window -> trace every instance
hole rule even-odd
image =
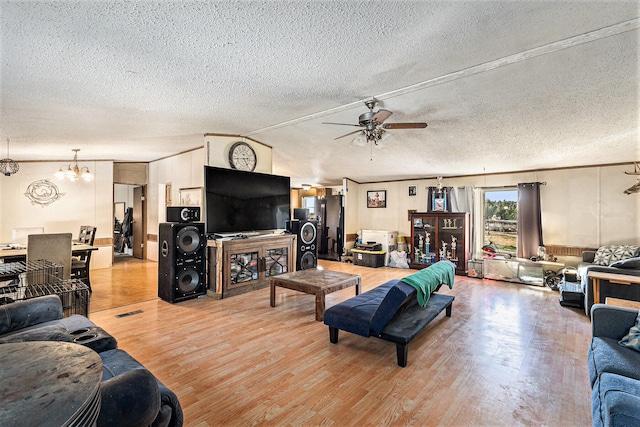
[[[484,190],[484,232],[483,245],[493,245],[496,251],[515,255],[517,251],[517,208],[518,192],[517,188],[510,188],[497,190]]]
[[[302,207],[308,209],[308,216],[307,216],[309,220],[315,220],[315,214],[316,216],[315,208],[316,198],[314,197],[303,197],[302,200]]]

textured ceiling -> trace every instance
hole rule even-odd
[[[580,1],[244,1],[0,1],[1,71],[0,157],[4,157],[8,137],[11,157],[17,160],[71,159],[71,148],[81,148],[79,159],[149,161],[203,145],[205,133],[245,135],[273,147],[273,173],[291,176],[294,186],[303,183],[336,185],[345,177],[361,182],[640,161],[640,122],[639,93],[640,13],[638,0]],[[374,96],[382,101],[381,107],[395,112],[386,122],[427,121],[427,129],[392,131],[393,142],[381,149],[351,147],[349,138],[333,139],[355,129],[321,122],[357,123],[358,116],[367,110],[362,101]]]

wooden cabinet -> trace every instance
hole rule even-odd
[[[289,234],[270,234],[243,239],[208,241],[209,294],[215,298],[220,299],[269,286],[270,277],[289,272],[295,270],[296,248],[295,244],[296,236]]]
[[[411,214],[410,267],[419,269],[424,268],[442,259],[448,259],[456,265],[456,274],[466,275],[470,256],[470,213],[423,213],[417,212]]]

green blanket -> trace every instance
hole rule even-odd
[[[413,287],[417,290],[417,299],[418,303],[422,308],[426,305],[432,292],[434,292],[439,285],[444,284],[448,285],[452,290],[454,281],[455,265],[449,261],[440,261],[431,266],[400,280]]]

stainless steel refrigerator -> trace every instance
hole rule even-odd
[[[318,258],[330,260],[340,260],[343,252],[344,228],[344,218],[343,195],[331,195],[320,198],[316,198],[315,210],[318,230]]]

